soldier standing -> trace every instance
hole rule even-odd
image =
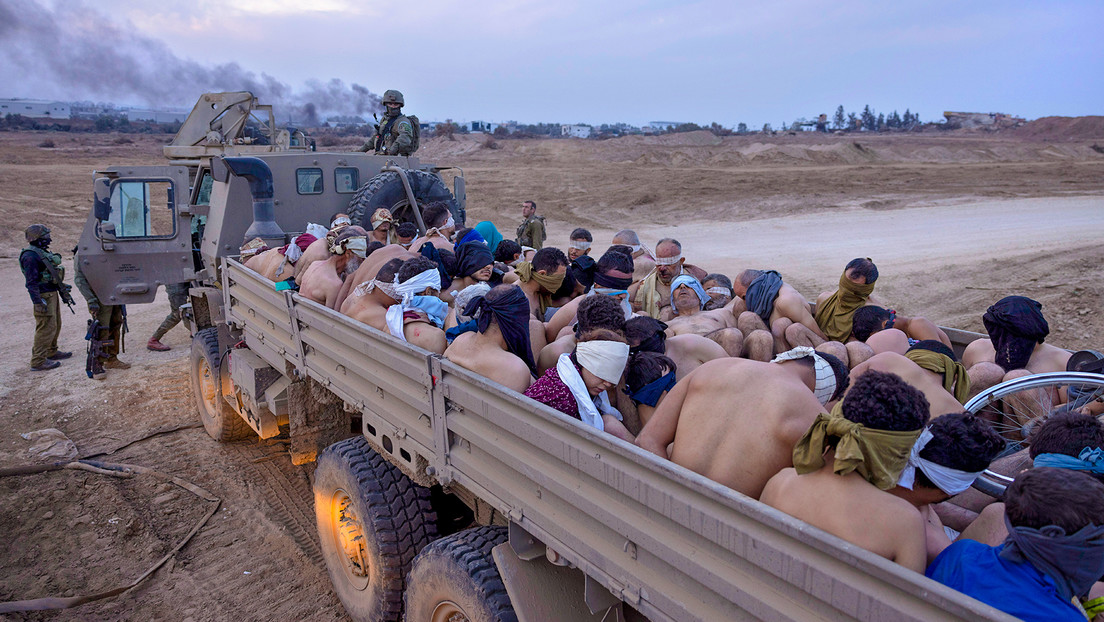
[[[394,89],[385,91],[381,101],[385,107],[384,117],[377,129],[375,137],[358,150],[365,152],[372,151],[377,155],[395,155],[410,156],[416,149],[414,120],[407,116],[403,115],[401,110],[404,104],[404,99],[402,93]]]
[[[104,379],[107,368],[129,369],[131,365],[119,359],[117,354],[122,350],[123,334],[126,329],[126,316],[125,307],[121,305],[104,305],[95,294],[80,268],[79,257],[74,257],[74,283],[85,299],[92,319],[97,323],[98,331],[90,337],[105,345],[92,362],[90,372],[93,379]]]
[[[517,230],[517,241],[520,246],[527,247],[537,250],[542,248],[543,242],[546,238],[544,217],[536,215],[536,205],[534,201],[530,200],[522,204],[523,221],[519,226]]]
[[[161,338],[182,320],[181,311],[181,306],[188,302],[189,283],[166,284],[166,292],[168,296],[171,310],[147,343],[147,348],[152,351],[168,351],[172,347],[160,342]]]
[[[70,293],[70,286],[64,284],[64,269],[61,263],[62,255],[48,251],[51,240],[49,228],[41,224],[33,224],[24,231],[28,246],[21,251],[19,260],[26,282],[26,287],[34,306],[35,328],[30,369],[37,371],[53,369],[60,366],[59,360],[69,358],[73,353],[58,350],[57,341],[61,328],[60,299],[72,308],[73,300]]]

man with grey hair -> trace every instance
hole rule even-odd
[[[674,238],[663,238],[657,243],[655,253],[655,269],[642,280],[629,287],[628,294],[634,311],[641,311],[655,319],[662,319],[665,309],[671,306],[671,284],[675,278],[683,274],[690,274],[699,280],[707,275],[705,271],[686,263],[682,253],[682,245]]]
[[[612,245],[620,245],[629,247],[632,251],[632,256],[634,264],[633,281],[639,281],[647,277],[655,268],[654,256],[641,242],[638,235],[632,229],[623,229],[615,234],[612,239]]]
[[[311,264],[301,277],[300,295],[335,309],[339,301],[339,294],[346,278],[355,272],[367,254],[367,231],[358,226],[348,226],[329,245],[330,257],[324,261],[317,261]]]

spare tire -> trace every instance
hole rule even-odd
[[[402,181],[397,173],[388,171],[380,173],[361,186],[350,202],[348,211],[350,220],[368,230],[372,229],[370,222],[371,216],[378,208],[389,209],[397,223],[404,222],[417,223],[407,197]],[[407,170],[406,174],[419,207],[431,202],[442,202],[447,203],[459,230],[464,226],[466,213],[438,174],[419,170]]]

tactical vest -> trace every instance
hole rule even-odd
[[[21,251],[21,255],[27,252],[31,252],[37,255],[46,268],[40,272],[39,282],[43,285],[51,285],[60,288],[64,280],[64,267],[61,265],[62,261],[62,256],[57,253],[52,253],[40,248],[33,246],[28,246]],[[58,275],[55,282],[54,274]]]

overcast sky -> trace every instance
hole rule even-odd
[[[403,91],[409,111],[425,121],[443,119],[536,122],[688,121],[757,127],[833,112],[838,105],[857,112],[868,103],[877,113],[910,108],[925,120],[939,120],[944,110],[1008,113],[1029,118],[1104,114],[1104,1],[1064,0],[1058,2],[787,0],[771,2],[675,1],[424,0],[417,2],[358,0],[192,0],[185,2],[100,0],[93,4],[56,0],[0,0],[0,96],[106,101],[123,104],[191,106],[202,90],[256,88],[277,99],[357,98],[354,83],[377,95],[391,87]],[[370,105],[361,91],[357,110]]]

